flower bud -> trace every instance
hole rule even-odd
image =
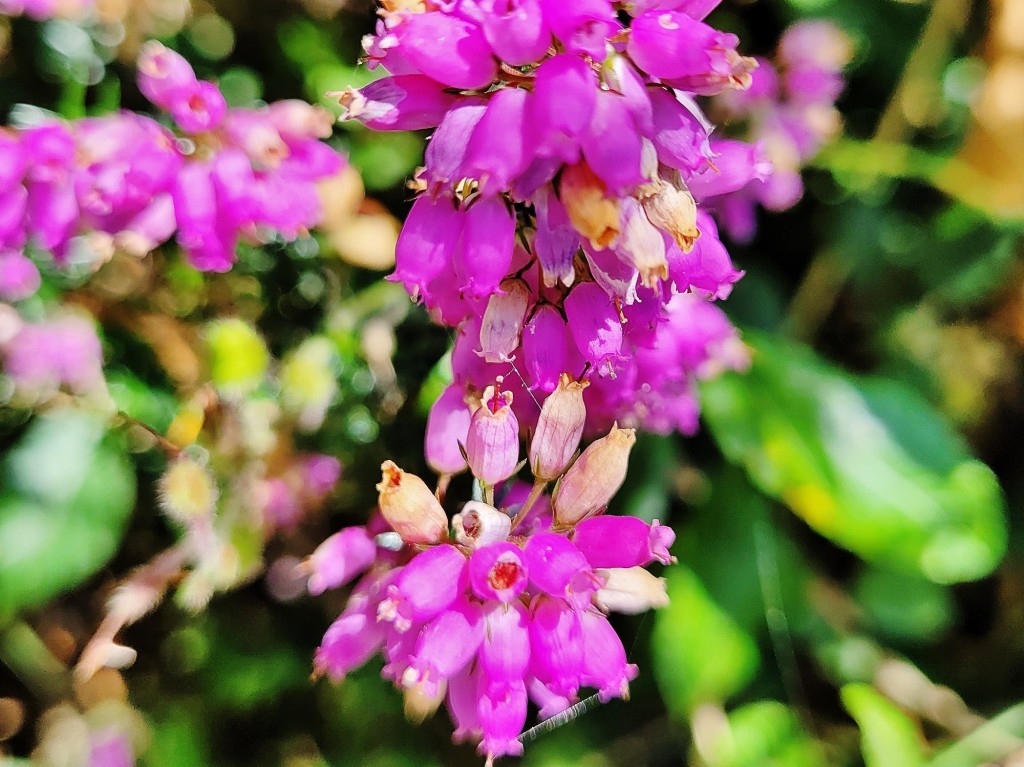
[[[182,456],[173,462],[160,479],[159,486],[161,507],[172,518],[181,523],[186,524],[193,520],[212,514],[218,497],[218,491],[212,476],[205,468],[186,456]]]
[[[535,478],[541,481],[550,481],[561,475],[569,465],[580,443],[586,416],[586,411],[583,399],[583,391],[589,385],[589,381],[574,381],[568,373],[562,373],[557,388],[544,402],[535,434],[530,447],[530,466]]]
[[[556,489],[553,498],[555,524],[561,526],[571,526],[597,513],[604,508],[621,486],[625,478],[629,453],[635,441],[635,429],[620,429],[614,424],[611,433],[590,445],[564,475]]]
[[[490,363],[506,362],[513,359],[511,355],[519,345],[525,316],[529,302],[529,289],[523,281],[518,279],[508,279],[501,283],[500,288],[502,292],[491,295],[484,313],[480,333],[481,350],[476,352]]]
[[[514,473],[519,456],[519,431],[518,422],[511,408],[512,392],[500,392],[497,386],[491,386],[484,390],[481,405],[472,416],[466,445],[468,462],[472,472],[482,483],[489,486],[508,478]]]
[[[457,542],[462,545],[475,549],[506,540],[510,532],[511,520],[508,514],[482,502],[472,501],[466,503],[461,512],[453,517],[453,525]]]
[[[435,543],[446,537],[448,526],[446,514],[435,496],[419,476],[405,472],[390,460],[382,464],[383,479],[378,485],[380,510],[385,519],[407,544],[426,544]]]
[[[640,566],[628,568],[617,568],[599,569],[595,571],[596,575],[604,581],[604,586],[595,593],[594,602],[601,609],[607,612],[618,612],[626,614],[637,614],[668,605],[669,599],[667,595],[665,579],[656,577]]]
[[[144,96],[155,105],[163,109],[168,109],[185,94],[195,87],[196,79],[194,71],[185,58],[156,41],[149,41],[142,47],[138,61],[138,85]]]

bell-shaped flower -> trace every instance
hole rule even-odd
[[[467,560],[464,554],[451,544],[430,547],[416,555],[400,572],[394,583],[387,589],[387,598],[381,602],[377,615],[378,619],[393,622],[397,631],[407,631],[414,622],[428,621],[447,609],[465,589]]]
[[[580,247],[579,235],[576,231],[563,204],[550,186],[544,185],[537,190],[532,197],[537,226],[534,241],[534,251],[542,269],[544,284],[550,288],[560,283],[570,288],[575,278],[574,259]]]
[[[481,599],[487,601],[493,600],[506,603],[511,601],[524,591],[529,579],[524,552],[517,546],[508,542],[499,542],[478,549],[471,555],[469,569],[470,581],[474,594]]]
[[[455,254],[466,218],[464,213],[458,210],[450,199],[444,198],[434,200],[427,196],[420,196],[413,205],[399,236],[395,252],[397,269],[388,279],[404,283],[408,291],[415,297],[426,291],[429,282],[450,267]]]
[[[326,590],[340,587],[370,566],[376,557],[376,544],[365,528],[360,526],[352,526],[334,534],[319,545],[303,566],[303,570],[309,573],[308,588],[310,595],[317,596]]]
[[[137,82],[142,94],[152,103],[163,110],[170,110],[174,103],[184,97],[194,87],[197,80],[193,69],[185,58],[156,41],[150,40],[143,45],[137,63]]]
[[[552,42],[550,29],[543,14],[540,0],[483,0],[480,4],[483,15],[482,29],[487,42],[500,60],[512,66],[522,66],[532,63],[545,56]]]
[[[608,39],[615,35],[620,27],[613,9],[606,0],[578,0],[568,3],[557,0],[541,0],[544,16],[552,31],[570,53],[582,53],[597,61],[603,61],[607,52]]]
[[[319,674],[327,673],[332,679],[340,681],[350,671],[362,665],[380,649],[384,642],[387,631],[387,624],[379,624],[376,619],[377,598],[380,591],[391,578],[390,573],[382,577],[371,575],[363,579],[353,592],[347,608],[328,629],[314,657],[314,667]]]
[[[485,298],[497,292],[511,265],[514,251],[516,222],[505,201],[500,196],[475,200],[466,211],[461,241],[456,253],[455,268],[458,277],[460,290],[475,298]]]
[[[402,678],[404,686],[423,682],[426,695],[434,693],[442,681],[449,679],[466,667],[475,656],[484,638],[485,628],[482,607],[461,596],[454,604],[431,621],[419,632],[414,653],[410,658],[408,667]]]
[[[543,392],[553,392],[562,373],[568,367],[568,330],[564,319],[558,309],[549,304],[538,306],[522,332],[522,368],[531,384],[531,388],[536,388]]]
[[[542,592],[559,597],[567,598],[578,592],[585,593],[593,588],[589,563],[582,553],[563,535],[550,532],[540,532],[530,537],[523,551],[523,556],[531,583]]]
[[[430,139],[426,147],[424,169],[419,178],[424,183],[429,194],[445,193],[450,197],[455,187],[465,176],[464,161],[468,145],[476,126],[485,113],[487,100],[477,97],[459,99],[458,103],[450,109]]]
[[[540,594],[530,607],[530,671],[552,694],[565,698],[572,698],[576,695],[584,669],[584,664],[581,622],[577,610],[563,599]]]
[[[578,284],[565,299],[565,309],[569,328],[578,350],[589,363],[599,370],[610,369],[611,363],[621,355],[623,330],[617,311],[603,289],[593,282]]]
[[[543,62],[535,71],[533,97],[529,103],[527,127],[532,133],[532,144],[537,155],[556,157],[566,163],[576,163],[580,154],[578,139],[587,129],[594,111],[599,86],[597,76],[583,58],[569,54],[559,54]]]
[[[614,426],[609,434],[591,443],[560,480],[553,497],[553,505],[556,525],[569,527],[603,510],[625,480],[629,454],[636,439],[634,429],[620,429]]]
[[[465,401],[465,388],[456,384],[447,387],[431,408],[427,421],[425,440],[425,456],[429,467],[440,475],[452,475],[463,471],[467,465],[461,447],[466,444],[471,416],[470,410]]]
[[[400,54],[423,74],[449,87],[466,90],[482,89],[489,85],[497,74],[497,63],[487,42],[477,26],[455,15],[442,12],[402,13],[391,31],[397,37]],[[439,50],[446,51],[442,57],[437,54]]]
[[[630,112],[630,104],[624,97],[611,91],[599,91],[597,95],[593,115],[581,138],[581,145],[584,158],[595,175],[615,194],[627,193],[644,181],[641,159],[642,153],[642,140]]]
[[[743,58],[736,53],[738,38],[734,35],[720,32],[682,12],[651,10],[635,18],[631,25],[627,53],[642,70],[674,87],[701,95],[714,95],[729,87],[744,87],[749,84],[750,72],[756,64],[752,59]]]
[[[219,88],[213,83],[198,80],[190,89],[172,101],[169,111],[178,126],[187,133],[197,134],[215,129],[223,123],[228,111],[227,103]]]
[[[496,386],[490,386],[483,393],[481,405],[473,414],[470,424],[466,447],[469,466],[473,474],[485,485],[491,486],[508,478],[513,474],[519,459],[519,429],[516,417],[511,408],[513,397],[510,391],[501,392]]]
[[[665,244],[662,232],[651,223],[645,211],[645,207],[632,197],[626,197],[621,200],[621,233],[613,249],[620,260],[636,269],[644,286],[652,288],[669,277],[669,267],[666,257]]]
[[[501,684],[482,685],[477,707],[483,737],[477,751],[487,757],[487,764],[493,764],[494,759],[503,756],[521,756],[524,748],[518,737],[522,730],[527,716],[528,696],[522,679]]]
[[[567,167],[562,174],[559,189],[560,198],[572,224],[580,236],[596,248],[604,248],[614,243],[619,235],[620,219],[619,199],[609,194],[604,184],[584,162]]]
[[[483,316],[480,333],[480,354],[486,361],[491,363],[506,362],[513,358],[513,353],[519,345],[525,317],[530,299],[529,287],[521,279],[508,279],[500,284],[500,292],[493,294],[489,299]]]
[[[358,90],[349,88],[342,92],[329,94],[337,98],[346,111],[341,119],[358,121],[370,129],[386,131],[395,130],[417,130],[437,127],[458,98],[442,84],[424,75],[410,74],[381,78]]]
[[[485,195],[497,195],[509,189],[513,181],[525,168],[531,159],[532,147],[527,147],[524,124],[529,93],[522,89],[501,89],[492,94],[487,104],[486,110],[474,129],[466,148],[463,169],[464,174],[478,181],[480,191]]]
[[[662,86],[649,86],[649,97],[652,105],[654,130],[650,138],[656,148],[659,161],[663,164],[681,171],[688,177],[709,167],[713,155],[708,138],[711,128],[695,104],[690,104],[677,98],[673,91]]]
[[[597,688],[600,700],[605,703],[614,698],[628,698],[628,685],[639,673],[636,665],[627,663],[627,656],[621,640],[604,615],[589,610],[582,613],[581,620],[584,649],[584,661],[581,685]]]
[[[494,604],[488,608],[485,616],[486,624],[485,638],[481,646],[478,658],[482,676],[488,685],[509,683],[522,680],[528,672],[530,659],[529,618],[527,609],[519,600],[506,604]]]
[[[573,544],[584,554],[592,568],[625,568],[645,565],[656,560],[668,565],[674,560],[668,550],[676,538],[672,528],[661,525],[656,521],[650,525],[635,517],[602,515],[583,520],[577,524],[572,535]]]

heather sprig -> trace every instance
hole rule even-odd
[[[368,65],[391,73],[363,88],[338,94],[349,118],[379,130],[435,128],[414,186],[418,193],[398,241],[394,275],[438,320],[458,330],[453,363],[455,384],[471,399],[497,376],[505,376],[521,424],[531,425],[537,416],[534,403],[554,390],[559,372],[569,370],[593,383],[586,393],[591,433],[607,429],[613,421],[663,432],[696,429],[695,380],[725,368],[743,368],[747,362],[737,335],[717,307],[693,305],[726,297],[742,274],[733,264],[705,207],[701,183],[741,187],[770,170],[752,151],[722,163],[711,142],[712,127],[694,99],[749,86],[755,62],[736,53],[737,37],[716,30],[704,21],[716,3],[678,2],[621,6],[601,0],[571,4],[536,0],[510,3],[385,4],[376,32],[364,41]],[[673,353],[677,365],[645,365],[644,356]],[[451,409],[454,393],[437,406]]]
[[[339,587],[363,574],[349,595],[347,607],[327,631],[315,658],[316,671],[338,681],[379,653],[386,661],[381,674],[403,691],[407,716],[420,721],[446,702],[454,727],[454,740],[475,742],[489,763],[499,756],[520,754],[529,700],[538,707],[541,720],[550,718],[578,702],[583,688],[593,688],[601,701],[628,696],[628,684],[638,673],[606,615],[611,611],[636,613],[668,603],[663,582],[643,569],[648,563],[674,561],[668,550],[676,537],[670,528],[631,517],[603,516],[608,504],[624,480],[635,432],[617,427],[588,446],[576,460],[586,414],[581,395],[586,386],[565,373],[544,406],[528,453],[535,482],[532,488],[514,481],[520,458],[519,429],[500,379],[485,391],[460,440],[450,429],[438,442],[464,444],[466,457],[486,500],[466,502],[450,520],[438,496],[418,477],[386,461],[379,489],[379,514],[365,527],[347,527],[324,542],[304,565],[312,594]],[[552,495],[544,490],[557,481]]]

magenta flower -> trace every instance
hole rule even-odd
[[[338,679],[379,651],[386,659],[382,675],[404,691],[407,711],[419,718],[445,701],[454,723],[454,740],[474,740],[488,760],[523,752],[519,736],[526,723],[530,699],[539,707],[541,718],[553,716],[578,701],[583,687],[593,688],[602,700],[628,696],[628,684],[637,674],[603,611],[610,606],[632,612],[666,603],[664,584],[639,566],[653,560],[670,561],[671,530],[636,519],[595,517],[619,484],[602,481],[597,475],[615,475],[625,456],[615,445],[632,434],[619,430],[611,435],[613,457],[598,443],[588,449],[579,481],[566,474],[557,487],[580,485],[575,491],[557,494],[555,527],[543,485],[564,472],[564,466],[538,476],[538,485],[501,488],[497,507],[471,500],[453,517],[454,541],[425,541],[418,528],[394,527],[404,546],[377,549],[376,559],[350,595],[348,607],[328,630],[314,660],[316,669]],[[574,451],[583,420],[581,391],[587,386],[563,378],[559,391],[574,401],[561,404],[557,395],[545,405],[543,446],[531,445],[530,455],[538,455],[551,440],[562,443],[556,463],[565,463],[564,453]],[[333,535],[313,556],[317,570],[336,585],[364,564],[371,542],[363,527]],[[479,483],[486,485],[488,467],[508,460],[504,442],[481,442],[477,457],[468,461]],[[422,509],[429,491],[418,478],[405,472],[394,484],[420,499],[405,505]],[[586,507],[585,522],[572,517],[583,494]],[[387,517],[395,498],[382,494],[382,509]],[[485,403],[476,412],[490,419],[496,411]],[[509,398],[502,396],[498,409],[510,407]],[[556,439],[553,431],[563,427],[568,433]],[[337,568],[331,567],[332,552],[337,552]],[[598,493],[579,491],[589,484]],[[492,388],[484,401],[497,397]]]

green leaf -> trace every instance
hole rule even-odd
[[[754,364],[748,374],[729,374],[703,385],[703,403],[706,422],[726,457],[744,467],[757,487],[783,502],[821,534],[872,563],[923,576],[939,584],[981,579],[995,568],[1006,550],[1007,531],[1002,494],[994,472],[968,453],[960,438],[915,391],[895,382],[856,379],[816,358],[808,349],[768,336],[748,331],[746,339],[754,348]]]
[[[135,496],[135,474],[121,439],[107,435],[103,419],[76,411],[62,411],[34,421],[25,436],[0,464],[0,551],[0,615],[41,604],[57,594],[73,588],[104,565],[118,549]]]
[[[685,718],[701,703],[710,702],[719,703],[743,689],[753,677],[759,664],[759,657],[754,640],[739,628],[729,616],[714,602],[696,576],[683,566],[677,565],[666,570],[670,605],[657,612],[652,638],[653,665],[660,690],[668,708],[676,717]]]
[[[719,767],[816,767],[823,767],[826,763],[821,746],[806,734],[794,712],[782,703],[775,701],[759,701],[739,708],[728,715],[728,728],[720,732],[710,745],[710,751],[714,758],[711,762]]]
[[[861,574],[855,585],[854,596],[872,628],[885,637],[896,640],[926,642],[936,640],[953,624],[955,606],[946,588],[915,576],[872,568]]]
[[[921,739],[916,726],[899,708],[869,685],[860,683],[850,683],[841,688],[840,696],[844,706],[856,721],[861,730],[861,746],[866,767],[916,767],[925,763]]]
[[[707,498],[692,504],[692,518],[680,529],[673,553],[693,570],[718,604],[746,630],[755,632],[764,627],[768,610],[782,611],[791,632],[802,633],[815,618],[807,606],[806,591],[811,572],[798,548],[773,522],[768,501],[750,485],[740,469],[725,465],[707,475],[711,493]]]

